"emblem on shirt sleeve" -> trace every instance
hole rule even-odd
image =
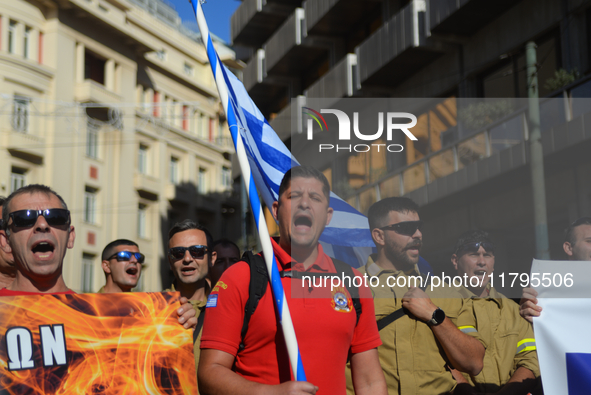
[[[343,287],[338,287],[333,289],[332,293],[331,306],[335,311],[349,313],[352,309],[352,301],[348,293]]]
[[[217,306],[218,298],[218,294],[212,294],[207,298],[206,308],[210,308],[215,307]]]

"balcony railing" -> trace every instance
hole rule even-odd
[[[363,43],[356,48],[359,74],[359,83],[380,84],[392,85],[400,82],[411,73],[415,72],[417,68],[428,63],[438,55],[427,47],[424,25],[426,5],[424,0],[414,0],[395,15]],[[418,53],[414,56],[413,49],[424,49]],[[391,66],[397,66],[398,70],[394,73]]]
[[[355,79],[356,75],[355,67],[357,66],[357,56],[354,54],[348,54],[327,73],[310,86],[305,92],[305,96],[312,98],[334,98],[349,97],[353,95],[356,88],[356,83]]]
[[[348,202],[362,212],[367,212],[370,205],[383,198],[407,195],[427,185],[421,204],[450,193],[459,188],[468,186],[527,163],[528,117],[527,106],[520,109],[501,119],[469,134],[416,161],[356,190],[344,196]],[[591,130],[586,126],[591,120],[591,99],[586,99],[591,92],[591,77],[554,94],[551,98],[540,99],[540,123],[544,153],[546,155],[591,137]],[[467,171],[464,176],[446,180],[445,178],[463,169]]]
[[[301,8],[297,8],[285,22],[275,33],[263,47],[266,55],[266,71],[272,70],[275,65],[284,57],[287,52],[295,46],[300,45],[302,42],[303,31],[302,27],[305,16],[304,10]]]
[[[259,49],[255,54],[249,61],[246,66],[243,70],[243,83],[247,91],[248,91],[257,84],[262,83],[265,73],[264,66],[265,68],[265,52],[263,49]]]

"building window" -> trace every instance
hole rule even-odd
[[[96,217],[97,189],[86,186],[85,190],[84,199],[84,222],[91,224],[96,224]]]
[[[38,41],[38,63],[41,64],[43,63],[43,44],[44,40],[43,39],[44,37],[42,32],[39,32]]]
[[[162,49],[163,50],[156,51],[156,57],[161,61],[166,61],[167,57],[167,55],[166,51]]]
[[[204,125],[204,114],[200,113],[199,113],[197,117],[197,135],[198,137],[203,139],[205,138]]]
[[[188,118],[189,110],[187,105],[183,105],[182,108],[182,126],[183,130],[187,131],[189,128],[189,122]]]
[[[203,168],[199,168],[198,177],[198,183],[197,188],[198,186],[198,192],[201,194],[206,194],[208,189],[207,182],[207,170]]]
[[[8,32],[8,52],[12,54],[16,53],[15,52],[16,42],[16,34],[17,22],[12,20],[9,21]]]
[[[148,172],[148,151],[149,147],[147,145],[141,144],[139,145],[138,156],[138,169],[139,173],[143,174],[147,174]]]
[[[138,236],[141,238],[147,238],[148,233],[147,228],[147,205],[139,203],[138,208],[138,213],[137,222]]]
[[[93,284],[93,273],[95,256],[91,254],[83,253],[82,262],[82,293],[91,293]]]
[[[180,180],[179,173],[179,158],[172,156],[170,159],[170,182],[175,185],[179,183],[179,178]]]
[[[12,126],[15,131],[20,132],[26,133],[28,131],[29,119],[29,109],[30,99],[22,96],[16,96],[15,94],[13,101],[12,122]]]
[[[160,107],[159,102],[160,98],[160,94],[158,91],[154,91],[153,94],[153,116],[155,117],[159,117],[160,115]]]
[[[185,74],[192,77],[194,73],[194,68],[189,64],[185,62],[184,65],[184,70]]]
[[[232,184],[231,171],[229,167],[224,166],[222,167],[221,176],[221,184],[224,190],[227,190],[231,188]]]
[[[99,128],[92,122],[87,122],[87,136],[86,151],[86,155],[91,158],[98,158],[98,132]]]
[[[11,193],[22,187],[26,185],[26,169],[12,167],[11,173],[10,186],[10,193]]]
[[[85,51],[85,55],[84,72],[85,73],[84,78],[92,80],[102,85],[106,84],[105,83],[105,67],[106,61],[100,58],[94,54],[88,51]]]
[[[29,59],[30,57],[30,45],[31,33],[32,29],[31,28],[27,26],[25,29],[23,43],[23,57]]]

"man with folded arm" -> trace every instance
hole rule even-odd
[[[470,300],[464,300],[458,291],[447,285],[431,288],[426,281],[433,281],[427,276],[422,276],[417,265],[422,244],[421,222],[418,213],[418,205],[408,198],[395,197],[383,199],[372,205],[367,214],[372,237],[377,248],[377,254],[370,256],[366,265],[359,270],[368,276],[374,298],[376,319],[383,344],[378,348],[380,363],[386,378],[389,394],[443,394],[452,392],[457,384],[451,372],[452,368],[475,375],[482,370],[485,346],[475,327]],[[348,381],[348,394],[352,394],[354,378]]]

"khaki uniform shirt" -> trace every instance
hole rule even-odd
[[[194,344],[194,348],[195,368],[198,369],[200,354],[200,345],[203,328],[203,326],[200,331]],[[205,312],[206,300],[199,301],[189,300],[189,303],[195,308],[196,314],[196,318],[200,318],[198,317]],[[177,292],[173,283],[170,288],[163,291],[164,292]],[[206,298],[210,292],[210,287],[206,281]]]
[[[484,359],[484,368],[478,376],[471,377],[466,374],[463,375],[476,387],[479,392],[496,392],[508,382],[518,367],[524,367],[533,372],[536,377],[540,375],[535,342],[532,325],[519,315],[519,306],[513,301],[508,299],[488,284],[489,296],[485,298],[478,297],[464,287],[460,287],[460,293],[466,298],[471,298],[473,302],[473,311],[476,321],[476,327],[478,331],[488,345]]]
[[[102,286],[97,292],[98,293],[105,293],[104,288],[106,286]]]
[[[378,347],[380,363],[384,372],[389,394],[401,394],[405,395],[420,394],[442,394],[453,390],[457,383],[448,368],[448,361],[441,347],[428,324],[410,316],[405,315],[379,331],[383,345]],[[375,264],[370,257],[367,264],[358,270],[363,274],[367,273],[368,281],[374,297],[376,320],[380,320],[396,310],[402,308],[402,298],[409,289],[409,280],[411,286],[415,286],[411,276],[419,276],[418,267],[409,273],[398,271],[384,270]],[[441,308],[449,319],[465,333],[483,342],[475,328],[475,321],[472,312],[472,300],[463,298],[455,288],[445,285],[445,287],[434,287],[432,291],[429,286],[425,291],[435,305]],[[349,365],[347,371],[347,394],[354,394]],[[370,277],[379,277],[379,283],[376,287],[377,280],[370,284]],[[390,277],[390,284],[395,286],[389,287],[386,280]],[[393,279],[398,280],[398,285],[392,284]]]

